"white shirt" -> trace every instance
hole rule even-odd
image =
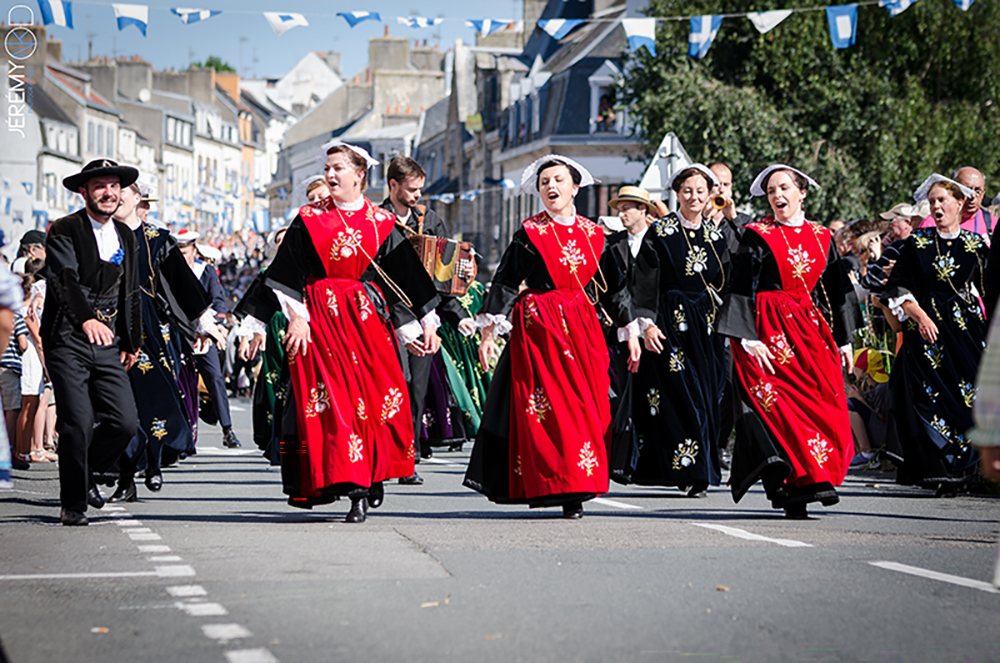
[[[627,239],[629,249],[632,256],[636,258],[641,248],[643,239],[649,228],[646,224],[637,234],[628,234]]]
[[[103,224],[98,222],[88,215],[94,234],[97,245],[100,260],[107,262],[111,262],[114,255],[121,247],[120,239],[115,229],[114,222],[110,219]]]

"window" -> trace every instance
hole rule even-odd
[[[113,159],[115,155],[114,150],[114,129],[108,126],[107,131],[107,156]]]
[[[87,151],[92,153],[94,150],[94,127],[92,122],[88,120],[87,126],[88,132]]]
[[[190,123],[183,123],[183,129],[182,144],[189,146],[191,145],[191,127]]]
[[[101,154],[103,151],[103,139],[104,133],[101,127],[97,125],[96,130],[96,150],[97,154]]]
[[[627,112],[617,104],[615,85],[621,78],[621,70],[610,60],[604,62],[588,79],[591,89],[590,133],[624,133],[627,128]]]
[[[173,142],[177,142],[177,123],[175,119],[171,117],[168,117],[166,127],[167,135],[166,137],[168,141]]]

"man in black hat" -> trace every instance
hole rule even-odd
[[[105,502],[90,478],[92,473],[108,471],[136,433],[138,416],[127,374],[141,345],[142,335],[135,237],[128,227],[112,218],[120,203],[121,189],[137,180],[138,171],[109,160],[96,160],[87,164],[80,173],[63,179],[65,188],[84,197],[85,207],[52,223],[46,241],[48,290],[40,327],[49,375],[59,404],[58,424],[61,519],[63,525],[88,525],[85,514],[88,504],[100,509]]]

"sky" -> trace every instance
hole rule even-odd
[[[446,0],[290,0],[203,0],[187,0],[156,4],[149,3],[147,34],[144,38],[134,25],[118,31],[111,0],[72,0],[73,30],[53,25],[47,26],[48,34],[63,41],[63,61],[87,59],[89,32],[94,56],[131,56],[137,54],[160,70],[170,68],[179,70],[213,55],[221,57],[247,78],[281,77],[310,50],[334,50],[342,53],[342,74],[351,77],[367,64],[368,39],[382,35],[387,24],[391,36],[425,40],[430,44],[439,43],[442,50],[449,49],[457,38],[472,44],[476,33],[465,25],[465,19],[520,19],[522,4],[514,0],[472,4]],[[275,34],[262,14],[271,11],[301,13],[310,25],[292,28],[280,36]],[[191,24],[185,24],[169,11],[172,7],[222,10],[222,14]],[[412,29],[396,23],[396,16],[444,17],[445,21],[435,28]],[[352,28],[336,12],[378,11],[383,22],[365,21]],[[40,20],[40,13],[35,0],[25,0],[24,4],[32,8]],[[143,0],[122,0],[139,5]]]

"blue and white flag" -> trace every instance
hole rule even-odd
[[[751,21],[760,34],[764,34],[770,31],[788,17],[793,12],[790,10],[775,10],[773,11],[751,13],[747,14],[747,18]]]
[[[461,193],[460,198],[463,201],[474,201],[482,193],[482,189],[475,189]]]
[[[72,3],[61,0],[38,0],[39,7],[41,12],[44,26],[52,24],[73,29],[72,12]]]
[[[555,40],[560,40],[568,34],[578,26],[584,23],[584,19],[549,19],[538,21],[536,25]]]
[[[30,196],[33,192],[33,182],[22,182],[21,184],[25,190],[26,194]]]
[[[953,0],[956,5],[963,11],[967,11],[971,6],[975,0]]]
[[[508,20],[486,19],[481,20],[467,20],[466,25],[473,28],[482,36],[487,36],[508,26],[512,21]]]
[[[621,23],[626,35],[629,47],[631,52],[635,52],[641,47],[645,47],[650,54],[655,57],[656,53],[655,42],[655,19],[651,18],[642,18],[640,19],[622,19]]]
[[[700,59],[706,55],[712,43],[720,28],[722,20],[722,16],[710,15],[694,17],[690,18],[689,52],[688,53],[689,57]]]
[[[130,25],[135,26],[145,37],[148,21],[148,7],[144,5],[118,4],[112,4],[117,19],[118,29],[121,31]]]
[[[281,35],[290,29],[297,26],[309,26],[308,22],[302,14],[292,13],[264,12],[263,15],[277,35]]]
[[[171,8],[170,11],[179,17],[184,24],[190,24],[204,20],[223,13],[219,10],[192,9],[190,8]]]
[[[857,24],[858,4],[831,6],[826,8],[830,34],[833,46],[837,49],[847,48],[854,45],[857,32]]]
[[[432,18],[432,19],[421,17],[397,17],[397,21],[399,24],[407,26],[411,28],[427,28],[436,26],[441,24],[445,20],[442,18]]]
[[[516,188],[520,185],[515,181],[509,178],[505,178],[500,182],[501,187],[505,189],[511,189]]]
[[[916,2],[918,0],[880,0],[879,4],[887,9],[892,17],[898,16]]]
[[[338,12],[339,16],[343,17],[350,27],[354,27],[360,23],[368,20],[381,21],[379,14],[375,12],[361,11],[356,11],[352,12]]]

